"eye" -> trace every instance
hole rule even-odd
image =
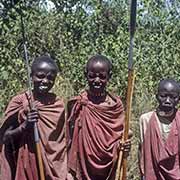
[[[176,94],[172,95],[171,94],[170,98],[174,99],[178,98],[178,95],[174,95]]]
[[[92,73],[88,73],[88,78],[92,79],[96,78],[96,74]]]
[[[99,78],[103,80],[105,80],[107,77],[107,75],[103,73],[101,73],[100,75],[99,73]]]
[[[54,75],[48,75],[47,78],[49,80],[54,81],[56,76]]]
[[[168,96],[165,94],[159,94],[159,97],[162,98],[166,98]]]
[[[37,78],[42,79],[46,77],[47,76],[43,73],[37,73],[36,76]]]

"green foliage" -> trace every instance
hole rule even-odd
[[[58,95],[63,96],[66,100],[80,91],[87,85],[83,73],[85,63],[90,56],[97,53],[101,53],[109,57],[113,63],[113,76],[108,88],[112,91],[122,96],[124,101],[125,97],[127,82],[127,70],[129,37],[129,3],[123,0],[99,1],[90,0],[88,1],[83,0],[75,1],[51,0],[54,5],[54,9],[46,10],[48,1],[34,1],[28,0],[25,5],[21,0],[12,4],[11,1],[2,1],[0,12],[0,45],[0,72],[1,87],[0,90],[1,96],[0,113],[2,113],[4,108],[11,97],[26,87],[27,74],[23,58],[23,53],[20,15],[22,15],[25,23],[29,59],[31,63],[33,58],[39,55],[47,53],[55,58],[61,71],[60,75],[57,80],[54,90]],[[140,114],[151,109],[155,106],[155,100],[154,95],[156,92],[156,86],[159,80],[166,77],[171,77],[180,80],[179,72],[180,66],[180,23],[179,19],[180,4],[178,0],[171,1],[157,0],[147,1],[149,0],[143,0],[138,4],[137,23],[137,27],[135,37],[134,58],[136,73],[135,93],[134,94],[132,127],[135,133],[135,145],[132,147],[137,150],[138,136],[138,119]],[[133,167],[129,166],[129,179],[138,179],[138,174],[133,175],[134,169],[137,169],[137,165]],[[137,157],[133,154],[131,158],[134,162],[137,162]]]

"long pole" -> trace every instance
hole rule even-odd
[[[126,105],[125,118],[124,131],[123,138],[123,142],[125,142],[128,138],[129,126],[129,122],[131,118],[131,113],[132,99],[134,86],[135,74],[133,67],[133,52],[134,38],[136,22],[136,16],[137,0],[131,0],[130,23],[130,41],[129,48],[128,67],[128,84],[126,98]],[[115,180],[126,180],[126,179],[127,159],[123,156],[123,151],[120,151],[119,156],[118,162],[117,163],[117,167]]]
[[[25,36],[25,31],[23,19],[23,18],[21,13],[21,25],[22,29],[23,45],[24,53],[26,65],[28,80],[28,88],[30,95],[30,109],[33,109],[32,96],[33,95],[32,91],[32,87],[30,75],[30,69],[28,57],[27,48],[26,46],[27,42]],[[35,123],[34,126],[34,138],[36,146],[36,152],[38,168],[39,170],[40,180],[45,180],[44,170],[43,165],[41,153],[40,143],[40,139],[38,130],[37,123]]]

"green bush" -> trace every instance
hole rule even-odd
[[[87,85],[83,73],[85,63],[90,56],[99,53],[106,55],[113,61],[113,75],[108,88],[115,93],[119,94],[125,100],[127,81],[127,71],[129,38],[129,4],[123,0],[101,1],[68,1],[52,0],[55,6],[54,9],[46,10],[46,4],[42,4],[42,1],[34,1],[28,0],[25,5],[20,1],[15,4],[11,4],[10,1],[2,1],[0,12],[0,28],[0,71],[1,69],[0,78],[1,82],[0,97],[0,113],[1,115],[10,98],[18,92],[26,88],[27,74],[23,58],[22,37],[21,30],[20,11],[23,16],[27,39],[28,54],[30,62],[37,56],[47,53],[56,59],[58,65],[61,71],[54,88],[55,92],[66,100],[80,91]],[[180,66],[180,35],[179,31],[180,27],[179,14],[179,10],[180,4],[178,0],[173,1],[155,0],[150,1],[146,0],[138,1],[137,26],[135,37],[134,56],[136,75],[135,89],[133,103],[133,117],[131,123],[131,127],[134,131],[133,150],[130,159],[135,163],[129,164],[128,175],[129,180],[138,179],[138,173],[134,173],[134,170],[138,169],[137,162],[137,147],[139,139],[138,122],[139,115],[154,108],[156,102],[154,96],[156,92],[156,86],[159,80],[166,77],[171,77],[180,80],[179,72]]]

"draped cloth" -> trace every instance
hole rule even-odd
[[[69,101],[68,105],[69,104],[73,104],[68,120],[68,126],[74,122],[74,130],[70,148],[68,152],[68,164],[69,170],[74,177],[79,180],[100,180],[112,179],[115,174],[115,166],[116,164],[120,138],[122,137],[124,117],[124,109],[121,101],[119,97],[113,96],[109,94],[115,103],[112,105],[108,105],[94,104],[88,100],[87,92],[83,92],[83,93]],[[71,139],[69,136],[69,140]]]
[[[13,138],[11,144],[7,145],[3,144],[2,140],[5,130],[10,126],[14,124],[20,124],[24,122],[27,116],[29,105],[29,97],[28,92],[24,92],[12,98],[12,99],[6,109],[4,119],[0,129],[0,153],[1,179],[8,180],[38,180],[38,169],[36,161],[36,153],[34,139],[33,129],[23,132],[18,138]],[[41,153],[43,162],[45,177],[46,180],[66,180],[67,166],[66,146],[65,133],[65,127],[64,103],[53,94],[49,93],[41,102],[36,100],[34,102],[36,107],[38,111],[39,117],[37,125],[39,130],[40,140]]]
[[[180,111],[177,111],[174,119],[172,122],[170,131],[168,135],[167,139],[163,140],[162,134],[159,127],[160,127],[158,123],[159,120],[157,116],[156,112],[151,113],[151,116],[149,116],[149,119],[146,119],[149,113],[145,114],[140,118],[141,128],[142,135],[143,135],[141,147],[140,166],[141,173],[145,176],[145,180],[180,180],[180,176],[179,151],[180,145],[179,143],[180,139],[180,135],[179,131],[180,127]]]

